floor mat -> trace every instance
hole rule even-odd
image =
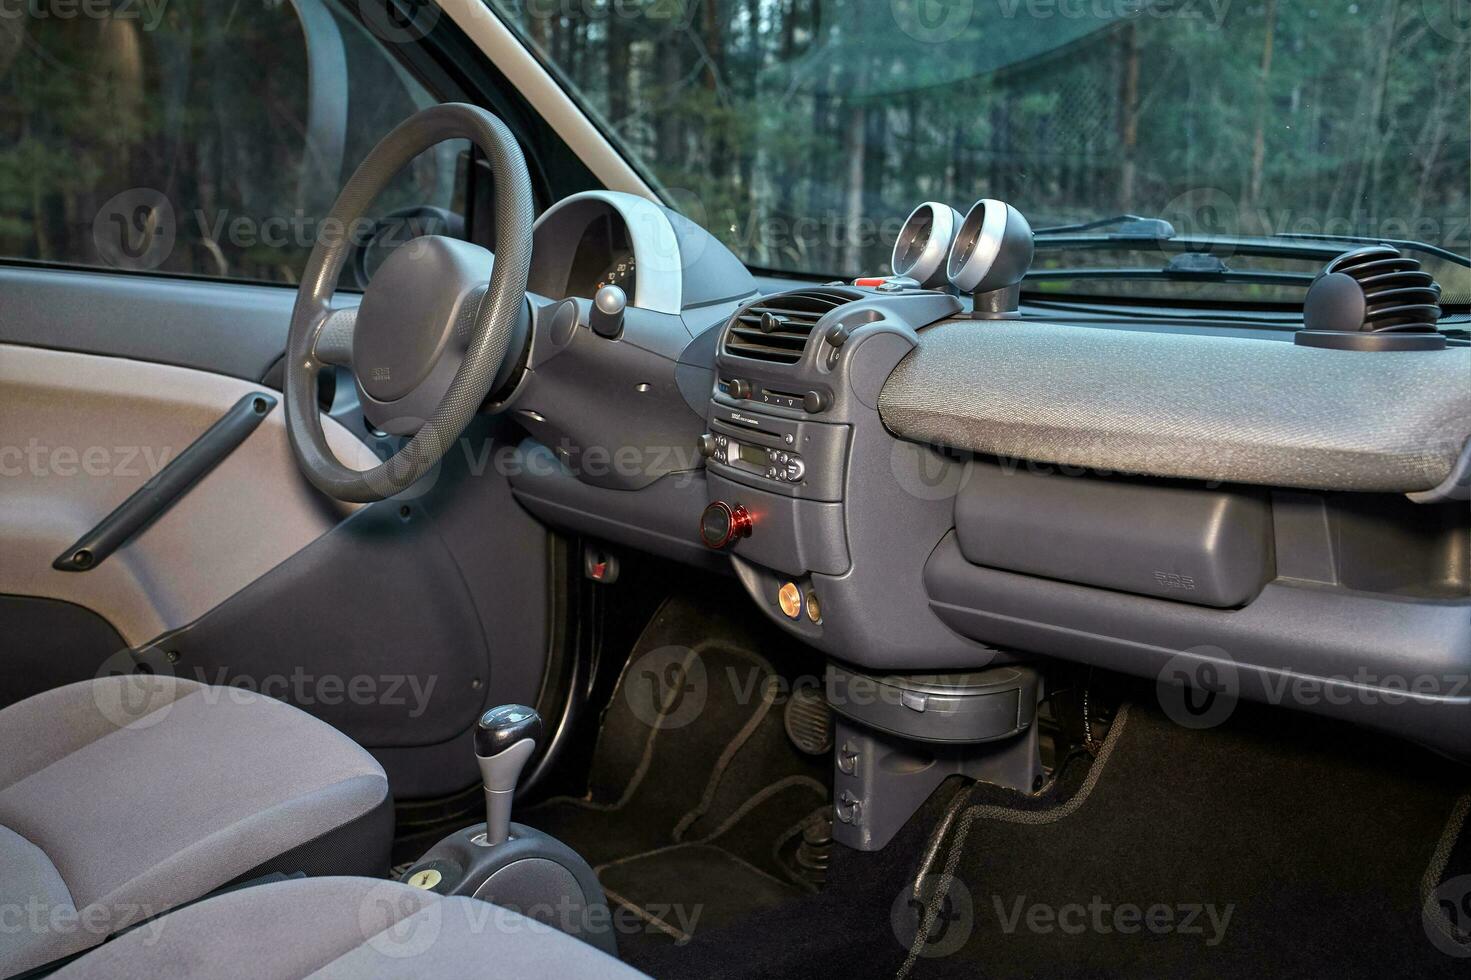
[[[650,957],[644,968],[661,977],[799,976],[840,971],[845,977],[1355,977],[1467,975],[1471,946],[1456,946],[1432,920],[1471,913],[1471,874],[1462,824],[1470,807],[1468,770],[1401,742],[1300,714],[1242,704],[1227,726],[1205,731],[1177,727],[1150,705],[1122,712],[1096,761],[1068,765],[1055,791],[1038,800],[983,786],[945,789],[884,853],[836,852],[829,890],[776,913],[761,913]]]
[[[738,921],[758,909],[811,895],[812,887],[793,873],[781,850],[813,812],[828,801],[827,759],[805,756],[794,749],[785,733],[781,715],[790,683],[768,661],[791,649],[792,663],[814,668],[791,641],[763,623],[712,612],[712,604],[676,598],[664,603],[636,644],[602,721],[587,793],[580,798],[556,798],[518,813],[517,819],[561,839],[589,860],[615,902],[637,914],[648,928],[620,936],[620,951],[635,966],[648,948],[686,941],[692,933]]]
[[[1304,717],[1248,706],[1228,731],[1200,731],[1177,726],[1155,711],[1138,710],[1122,719],[1101,776],[1063,811],[1029,813],[978,799],[959,816],[945,852],[928,904],[956,917],[947,937],[933,914],[909,960],[913,977],[966,975],[977,962],[991,975],[1014,977],[1101,976],[1301,977],[1465,974],[1467,963],[1445,954],[1429,938],[1421,915],[1425,872],[1466,784],[1464,773],[1410,747]],[[971,921],[970,935],[961,940],[962,918]]]
[[[643,911],[664,931],[677,940],[689,941],[699,926],[727,926],[754,913],[799,898],[804,892],[790,884],[758,869],[718,846],[703,844],[681,844],[615,861],[598,868],[598,876],[611,900],[625,906]],[[709,903],[712,882],[719,882],[720,902]]]

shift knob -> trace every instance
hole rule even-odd
[[[533,708],[509,703],[490,709],[483,714],[477,724],[474,737],[477,762],[482,775],[486,800],[486,832],[483,844],[490,846],[500,844],[508,838],[512,802],[521,770],[543,737],[543,725],[539,715]]]

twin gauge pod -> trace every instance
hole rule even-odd
[[[943,203],[924,202],[908,216],[896,241],[891,262],[893,275],[911,278],[927,289],[947,284],[974,297],[974,315],[980,318],[1005,316],[1017,312],[1021,282],[1032,261],[1034,249],[1032,229],[1024,216],[1015,208],[999,200],[985,199],[976,202],[965,216]]]

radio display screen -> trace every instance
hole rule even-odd
[[[738,444],[739,459],[743,462],[762,468],[767,467],[768,461],[766,450],[758,446],[742,443]]]

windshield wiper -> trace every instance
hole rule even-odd
[[[1131,214],[1123,214],[1082,223],[1052,226],[1034,230],[1034,236],[1049,236],[1064,233],[1075,233],[1113,227],[1111,235],[1118,238],[1137,239],[1170,238],[1176,236],[1176,231],[1169,221],[1156,218],[1147,218]]]
[[[1231,254],[1315,261],[1330,260],[1359,245],[1380,243],[1423,254],[1471,268],[1471,259],[1435,245],[1411,240],[1310,234],[1280,233],[1269,237],[1204,234],[1181,235],[1168,220],[1121,214],[1083,223],[1047,227],[1034,232],[1036,248],[1050,250],[1118,250],[1135,246],[1152,245],[1163,251],[1184,254],[1229,249]]]
[[[1343,235],[1333,235],[1310,233],[1294,233],[1282,232],[1272,236],[1278,238],[1332,242],[1332,241],[1349,243],[1354,245],[1379,244],[1391,245],[1407,251],[1414,251],[1433,256],[1467,268],[1471,268],[1471,258],[1433,244],[1412,240]]]
[[[1311,273],[1283,272],[1263,270],[1232,270],[1219,256],[1198,252],[1185,252],[1173,256],[1164,267],[1086,268],[1034,268],[1025,275],[1027,281],[1060,280],[1136,280],[1257,283],[1307,288],[1316,277]]]

